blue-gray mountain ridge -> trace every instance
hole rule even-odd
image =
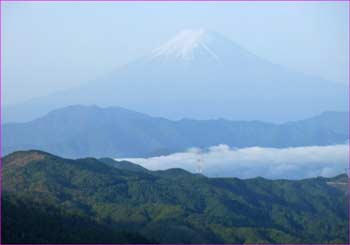
[[[191,147],[199,147],[204,148],[220,144],[226,144],[232,147],[247,147],[254,146],[283,148],[284,147],[343,144],[349,140],[349,127],[348,112],[325,112],[317,116],[308,119],[280,124],[257,121],[234,121],[221,119],[209,120],[201,120],[185,119],[176,121],[147,115],[118,107],[101,108],[97,106],[86,106],[76,105],[55,110],[42,117],[26,123],[9,123],[3,125],[3,150],[4,154],[19,150],[36,149],[51,152],[66,157],[142,157],[168,154],[185,150]]]

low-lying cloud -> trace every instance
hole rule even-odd
[[[161,156],[146,158],[134,158],[124,159],[138,164],[150,170],[163,170],[171,168],[181,168],[189,171],[195,173],[201,168],[204,175],[215,177],[228,177],[251,178],[259,176],[274,179],[278,178],[289,179],[298,179],[319,176],[323,176],[328,177],[337,175],[345,172],[348,165],[348,145],[314,146],[282,148],[271,148],[253,147],[236,149],[223,144],[211,147],[206,150],[195,148],[190,149],[185,152],[176,153],[165,156]]]

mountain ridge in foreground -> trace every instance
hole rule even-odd
[[[74,160],[66,159],[40,151],[33,150],[12,153],[3,158],[3,211],[2,237],[4,243],[60,243],[64,242],[119,243],[146,242],[161,243],[348,243],[348,223],[346,190],[339,187],[348,181],[346,174],[331,178],[320,177],[295,181],[257,178],[245,180],[234,178],[208,178],[201,175],[195,175],[180,169],[172,169],[164,171],[146,171],[142,168],[136,169],[134,164],[115,162],[116,167],[112,167],[111,159],[86,158]],[[104,237],[95,235],[100,231],[104,231]]]
[[[308,119],[281,124],[277,124],[257,121],[233,121],[221,119],[209,120],[202,120],[184,119],[176,121],[155,117],[118,107],[111,107],[103,108],[95,106],[74,105],[55,110],[42,117],[26,123],[11,123],[3,125],[3,152],[7,154],[14,151],[21,150],[38,149],[62,156],[75,158],[91,156],[100,157],[145,157],[168,154],[183,151],[193,147],[205,148],[221,144],[226,144],[230,146],[239,148],[256,146],[277,148],[303,146],[345,144],[348,140],[348,129],[349,121],[347,112],[327,112]]]
[[[163,45],[151,52],[146,56],[117,69],[105,76],[86,83],[76,88],[34,99],[20,104],[3,107],[4,118],[5,122],[21,122],[39,117],[54,109],[74,104],[96,104],[100,106],[112,106],[119,105],[123,107],[153,115],[174,119],[190,116],[197,119],[224,117],[234,120],[240,119],[247,120],[259,120],[279,122],[294,120],[316,114],[329,110],[348,110],[348,86],[344,84],[338,84],[315,77],[292,71],[282,66],[274,64],[255,55],[219,33],[202,29],[181,31]]]

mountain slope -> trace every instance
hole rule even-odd
[[[132,163],[128,161],[117,161],[111,158],[102,158],[98,160],[108,165],[116,168],[119,169],[131,171],[140,172],[147,172],[149,171],[145,168],[139,165]]]
[[[123,232],[110,228],[107,224],[103,224],[89,219],[78,214],[67,214],[65,210],[59,209],[52,206],[41,203],[40,205],[29,198],[20,199],[10,194],[5,193],[2,199],[3,218],[2,219],[3,234],[2,235],[4,244],[15,243],[19,244],[32,243],[40,243],[44,244],[51,243],[57,243],[61,244],[68,243],[114,243],[114,242],[130,244],[136,244],[155,243],[146,239],[137,233]]]
[[[171,119],[177,119],[188,117],[199,119],[203,119],[223,117],[236,120],[247,120],[284,121],[295,120],[317,114],[327,110],[348,110],[348,86],[337,84],[314,77],[292,71],[264,60],[251,53],[224,36],[212,31],[200,29],[182,31],[163,45],[153,51],[149,55],[118,69],[103,77],[76,88],[29,101],[25,103],[7,107],[3,109],[5,122],[28,121],[43,115],[54,109],[74,104],[96,104],[100,106],[113,106],[117,105],[146,113]]]
[[[346,112],[328,112],[306,120],[282,124],[275,124],[253,121],[203,120],[203,121],[186,119],[178,121],[173,121],[149,116],[117,107],[101,108],[94,106],[72,106],[53,111],[43,117],[27,123],[3,124],[3,150],[5,154],[18,150],[38,149],[69,157],[84,157],[88,156],[103,157],[127,157],[161,155],[185,150],[191,147],[208,147],[220,144],[225,144],[235,147],[261,146],[266,147],[282,147],[341,144],[345,143],[348,139],[348,116]]]
[[[106,225],[117,232],[138,233],[150,240],[162,243],[346,243],[348,227],[347,200],[344,190],[335,187],[328,182],[348,181],[342,175],[334,179],[318,178],[296,181],[278,180],[272,181],[261,178],[242,180],[234,178],[209,178],[199,175],[194,175],[179,169],[151,172],[128,171],[111,167],[93,158],[73,160],[65,159],[39,151],[15,152],[3,158],[3,190],[6,200],[12,199],[27,203],[35,203],[35,206],[45,206],[67,215],[79,215],[83,219],[89,217],[92,222],[98,222],[101,226]],[[11,205],[4,205],[2,214],[9,218],[15,214]],[[51,215],[44,210],[44,216],[50,217],[46,222],[51,222]],[[6,223],[2,227],[5,231],[10,228]],[[54,229],[48,233],[57,234]],[[100,237],[95,242],[101,242]],[[117,239],[112,243],[119,243]]]

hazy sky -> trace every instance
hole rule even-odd
[[[100,76],[126,63],[146,54],[182,29],[202,27],[218,31],[258,55],[275,63],[281,64],[295,70],[325,78],[337,82],[346,83],[348,79],[348,13],[348,2],[286,2],[282,3],[264,2],[260,3],[254,2],[245,3],[231,2],[194,2],[190,3],[178,2],[167,3],[151,2],[140,3],[104,2],[72,2],[68,3],[40,2],[23,3],[19,2],[4,2],[2,6],[2,23],[3,55],[2,59],[3,71],[3,104],[15,103],[81,84]]]

